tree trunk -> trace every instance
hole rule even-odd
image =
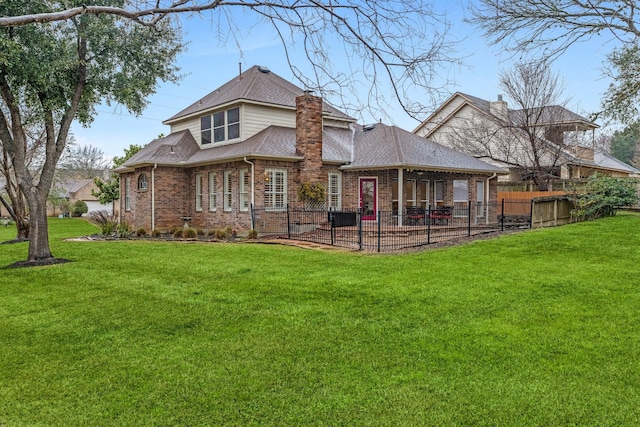
[[[46,197],[39,201],[37,197],[29,197],[28,200],[30,216],[29,225],[29,234],[28,261],[36,261],[54,258],[51,252],[49,243],[48,228],[46,205]]]
[[[17,234],[16,239],[19,240],[27,240],[29,237],[29,230],[30,228],[29,221],[22,217],[18,217],[18,219],[16,222],[16,226]]]

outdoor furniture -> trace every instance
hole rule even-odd
[[[449,221],[452,217],[453,207],[444,206],[433,209],[429,211],[429,217],[431,221],[431,224],[438,225],[448,225]]]
[[[425,224],[426,215],[425,208],[418,206],[406,206],[406,215],[407,225],[412,225]]]

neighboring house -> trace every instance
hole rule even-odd
[[[229,226],[239,229],[253,229],[251,208],[275,211],[304,207],[298,196],[298,190],[303,183],[319,183],[327,189],[326,209],[353,210],[362,208],[364,220],[376,220],[378,211],[404,212],[407,206],[453,205],[457,203],[479,202],[484,206],[497,198],[497,175],[504,170],[394,127],[381,124],[361,126],[351,117],[262,67],[254,66],[165,121],[171,133],[148,144],[115,171],[120,174],[121,190],[120,217],[134,228],[165,229],[183,225],[183,218],[190,218],[190,225],[207,229]]]
[[[548,106],[514,110],[510,109],[500,95],[497,101],[488,101],[457,91],[413,131],[416,134],[509,170],[510,174],[500,177],[501,181],[519,182],[533,180],[533,173],[544,173],[547,180],[587,178],[595,173],[626,177],[639,172],[635,168],[619,161],[608,155],[585,146],[585,134],[592,136],[598,125],[560,106]]]
[[[92,191],[97,191],[98,189],[93,180],[94,179],[72,179],[56,184],[56,186],[60,191],[61,196],[67,200],[72,204],[79,200],[84,201],[87,205],[88,209],[88,213],[103,210],[112,213],[113,211],[113,207],[111,203],[107,204],[101,204],[96,197],[92,195]],[[53,205],[48,207],[50,214],[55,215],[59,213],[59,208],[54,209]]]

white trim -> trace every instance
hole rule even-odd
[[[328,173],[327,182],[327,205],[329,208],[333,208],[337,210],[342,210],[342,173],[338,171],[333,171]],[[331,186],[332,177],[336,178],[337,193],[331,193]],[[335,205],[336,206],[332,205],[331,200],[331,195],[337,196],[337,201]]]

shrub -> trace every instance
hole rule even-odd
[[[138,228],[135,233],[137,237],[143,237],[147,236],[147,230],[144,228]]]
[[[110,236],[116,231],[118,224],[118,218],[117,214],[109,212],[105,210],[91,212],[87,217],[88,221],[96,225],[100,228],[102,235],[106,236]]]
[[[227,238],[227,229],[225,228],[215,229],[215,238],[219,240],[223,240]]]
[[[88,212],[88,208],[87,204],[83,201],[79,200],[74,203],[72,207],[71,212],[74,217],[79,217]]]
[[[152,230],[151,236],[154,238],[160,238],[162,236],[162,232],[156,229]]]
[[[249,239],[257,239],[258,237],[258,231],[254,229],[250,229],[247,235],[248,240]]]
[[[119,238],[129,237],[131,235],[129,227],[129,224],[125,221],[123,221],[118,224],[117,223],[116,232],[116,236]]]
[[[638,203],[639,198],[638,193],[638,181],[634,179],[612,177],[596,174],[589,178],[587,184],[575,192],[574,196],[576,208],[575,210],[576,216],[580,219],[592,219],[615,214],[615,209],[623,207],[632,206]]]
[[[205,234],[204,230],[201,228],[194,228],[195,232],[196,232],[197,236],[204,236]]]
[[[172,229],[171,233],[174,238],[182,238],[184,229],[176,227],[177,228]]]
[[[192,239],[197,237],[197,230],[194,228],[188,228],[183,230],[182,237],[185,238]]]

